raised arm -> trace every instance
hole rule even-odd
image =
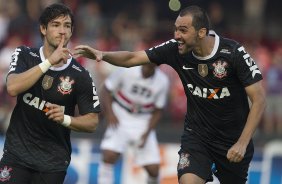
[[[7,90],[8,94],[12,96],[16,96],[32,87],[47,70],[53,65],[55,65],[62,61],[66,62],[65,61],[69,58],[70,58],[70,51],[66,48],[63,47],[64,41],[64,37],[63,35],[60,43],[56,50],[44,61],[38,65],[35,66],[21,73],[12,73],[8,75],[7,80]],[[14,60],[16,60],[20,59],[17,57],[12,57],[17,59]]]
[[[125,67],[130,67],[140,65],[142,65],[150,62],[148,57],[145,51],[138,51],[134,52],[124,51],[106,52],[97,50],[89,46],[85,45],[80,45],[76,47],[73,55],[76,57],[84,57],[98,61],[98,62],[103,60],[113,65]]]

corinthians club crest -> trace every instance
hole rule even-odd
[[[58,91],[62,93],[63,95],[68,94],[70,94],[72,91],[72,83],[73,85],[75,81],[70,79],[70,77],[68,76],[64,77],[60,77],[61,82],[58,86]]]
[[[181,153],[180,156],[178,164],[178,170],[185,169],[183,168],[189,167],[190,163],[189,156],[191,156],[187,153]]]
[[[220,79],[222,79],[227,76],[227,71],[226,69],[228,66],[227,62],[220,60],[219,60],[212,64],[214,66],[214,70],[213,72],[214,76]]]
[[[7,166],[4,166],[4,168],[0,168],[0,181],[3,182],[7,181],[11,178],[11,174],[12,168],[8,168]]]

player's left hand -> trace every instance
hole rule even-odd
[[[64,108],[61,106],[56,104],[46,103],[46,108],[49,110],[46,112],[46,116],[48,116],[48,120],[49,119],[61,124],[63,122],[64,118]]]
[[[242,161],[246,152],[246,146],[243,144],[238,142],[236,143],[228,150],[227,154],[227,158],[230,162],[234,162],[237,163]]]

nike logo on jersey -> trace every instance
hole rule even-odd
[[[195,68],[186,67],[184,64],[182,68],[185,70],[191,70]]]
[[[227,87],[221,88],[217,88],[213,89],[209,88],[203,88],[196,86],[195,87],[191,84],[187,84],[188,89],[189,89],[192,94],[192,95],[197,96],[202,98],[211,99],[221,99],[227,97],[231,96],[230,95],[229,89]]]
[[[254,78],[256,74],[261,74],[261,73],[257,66],[255,62],[245,50],[246,49],[242,46],[239,48],[238,49],[239,52],[243,52],[244,53],[243,58],[245,61],[245,62],[249,68],[252,73],[252,77]]]

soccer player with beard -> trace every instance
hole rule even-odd
[[[70,134],[71,130],[85,132],[94,132],[98,124],[98,114],[100,111],[100,106],[95,86],[88,71],[81,66],[71,55],[67,45],[73,33],[74,21],[73,14],[69,8],[62,4],[53,4],[44,9],[39,19],[40,27],[40,31],[43,41],[43,46],[39,48],[30,48],[26,46],[21,46],[17,48],[13,54],[7,78],[7,91],[12,96],[17,96],[17,103],[13,111],[5,139],[4,152],[0,165],[0,181],[4,183],[23,184],[62,184],[66,175],[66,171],[70,163],[71,155],[71,149]],[[74,117],[76,105],[80,115]]]
[[[214,163],[216,170],[215,174],[221,183],[226,184],[241,184],[246,183],[249,165],[253,156],[254,149],[252,139],[252,137],[259,123],[265,107],[265,94],[262,84],[262,75],[255,62],[241,44],[233,40],[222,37],[209,30],[209,19],[204,10],[197,6],[189,6],[180,11],[180,13],[175,22],[174,39],[168,41],[155,47],[142,51],[131,52],[127,51],[107,52],[97,50],[85,45],[76,46],[75,56],[84,56],[99,61],[103,60],[112,64],[125,67],[140,65],[152,62],[158,64],[168,64],[178,73],[183,85],[187,98],[187,112],[184,125],[184,130],[181,140],[181,147],[179,153],[178,174],[179,184],[202,184],[211,179],[212,172],[211,168]],[[250,99],[250,106],[248,100]]]

